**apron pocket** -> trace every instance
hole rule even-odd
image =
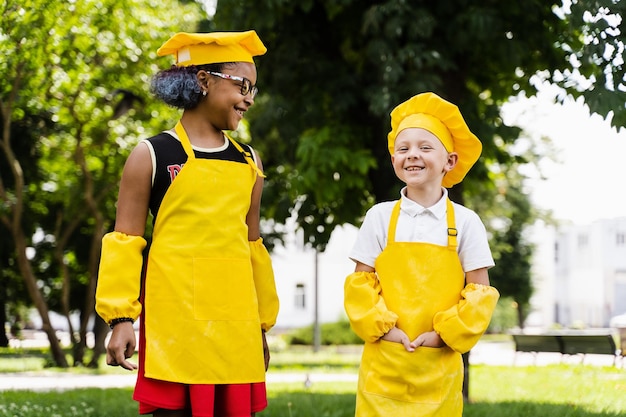
[[[258,311],[250,261],[246,259],[193,258],[193,280],[194,320],[235,320],[237,321],[258,319]]]
[[[370,370],[365,378],[364,387],[364,392],[404,402],[437,404],[442,402],[451,387],[445,382],[447,379],[444,370],[460,372],[450,368],[450,361],[454,360],[451,356],[455,353],[445,348],[418,347],[414,352],[407,352],[402,344],[381,340],[378,344],[378,348],[372,360]]]

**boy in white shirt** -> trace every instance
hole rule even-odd
[[[461,354],[470,350],[487,328],[499,296],[498,291],[489,285],[488,269],[494,265],[483,223],[475,212],[449,200],[447,188],[459,183],[479,157],[482,149],[481,142],[468,128],[457,107],[432,93],[422,93],[397,106],[391,113],[391,131],[388,136],[388,145],[395,174],[406,184],[398,201],[378,203],[368,211],[350,257],[356,264],[355,271],[345,279],[345,308],[354,331],[366,342],[360,368],[356,410],[357,417],[386,415],[437,416],[461,416],[463,405],[462,391],[463,369]]]

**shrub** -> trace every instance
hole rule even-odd
[[[362,340],[353,332],[347,320],[342,320],[332,323],[322,323],[320,326],[320,343],[323,345],[344,345],[363,344]],[[287,335],[287,342],[291,345],[313,345],[313,338],[314,326],[310,325],[302,328],[296,329]]]

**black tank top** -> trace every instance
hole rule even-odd
[[[153,173],[154,177],[149,204],[150,211],[153,216],[153,224],[156,219],[160,205],[167,190],[172,182],[180,171],[187,159],[187,155],[180,141],[169,133],[163,132],[155,136],[145,140],[151,144],[154,151],[156,162]],[[226,147],[217,151],[205,152],[194,149],[195,158],[224,160],[247,164],[243,154],[235,148],[226,137]],[[238,142],[243,149],[254,155],[250,146]]]

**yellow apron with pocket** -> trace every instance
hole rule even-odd
[[[359,374],[356,411],[356,417],[393,416],[430,416],[453,417],[462,415],[463,401],[462,395],[463,367],[461,355],[446,346],[441,348],[418,347],[414,352],[407,352],[401,343],[380,340],[372,343],[365,343]],[[396,326],[406,332],[411,340],[423,333],[433,330],[433,317],[437,312],[445,310],[459,302],[465,282],[464,274],[456,249],[456,230],[452,203],[447,200],[448,246],[414,242],[395,242],[395,232],[400,210],[400,200],[394,208],[390,219],[388,244],[376,260],[375,267],[381,288],[381,294],[389,310],[399,315]]]
[[[188,156],[188,160],[169,188],[162,202],[153,232],[153,242],[150,249],[144,290],[145,334],[145,375],[150,378],[183,383],[204,384],[247,383],[264,381],[265,375],[261,328],[256,293],[253,279],[246,216],[250,207],[251,193],[259,171],[250,157],[246,155],[247,164],[221,160],[196,159],[187,136],[179,121],[176,131]],[[240,145],[230,142],[242,152]]]

